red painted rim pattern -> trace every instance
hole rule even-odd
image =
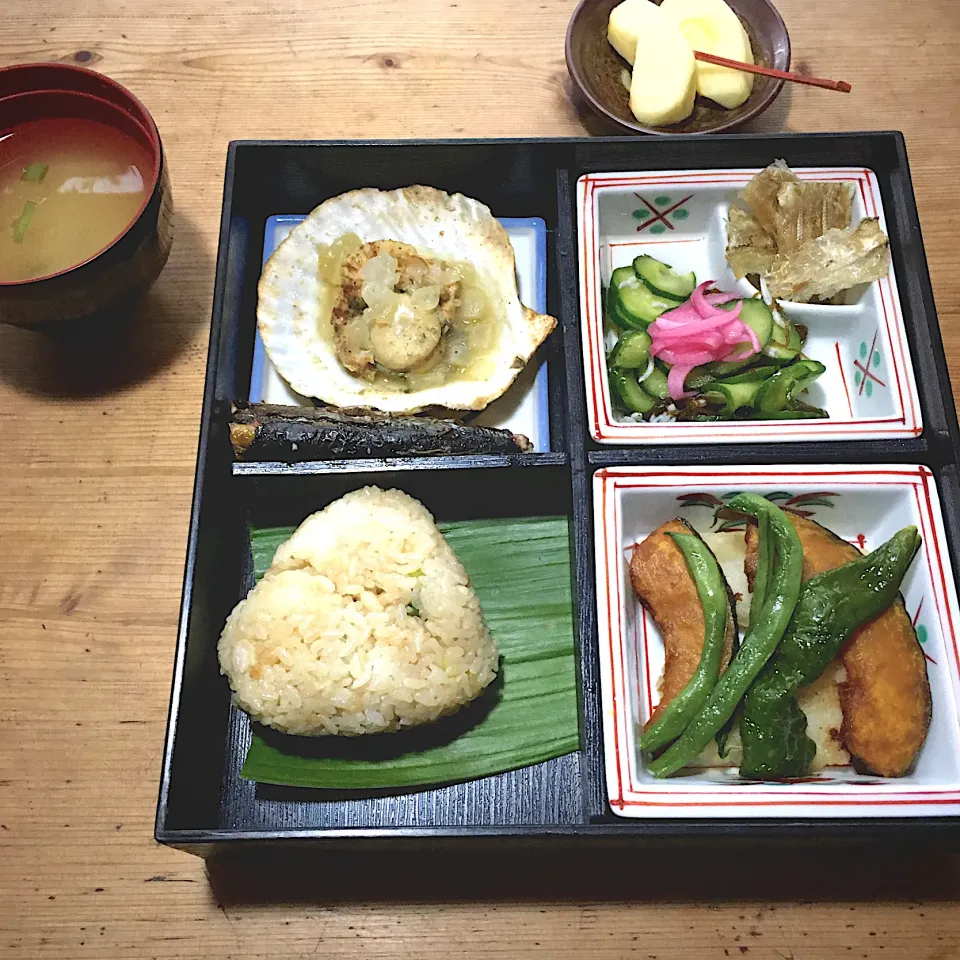
[[[677,782],[668,789],[652,790],[637,781],[634,761],[626,747],[629,716],[626,667],[621,613],[624,609],[618,552],[620,545],[619,490],[674,488],[679,483],[694,481],[705,487],[784,482],[784,472],[758,466],[715,469],[602,468],[594,473],[595,496],[599,493],[597,578],[598,602],[606,605],[606,625],[600,624],[600,638],[609,655],[608,672],[600,678],[609,691],[612,706],[613,764],[607,757],[607,766],[615,771],[615,782],[608,782],[607,794],[611,806],[622,811],[628,807],[660,809],[715,808],[840,807],[849,806],[892,807],[960,804],[960,789],[956,786],[922,789],[897,789],[894,785],[873,796],[848,791],[791,789],[778,797],[741,784],[710,783],[693,790]],[[953,582],[948,558],[942,553],[938,500],[932,472],[925,466],[869,466],[798,470],[793,474],[798,482],[810,478],[829,479],[831,486],[910,487],[917,508],[929,581],[941,634],[951,655],[947,659],[954,690],[960,682],[960,652],[949,585]],[[647,690],[638,687],[636,695],[652,701],[649,664],[646,665]]]
[[[599,443],[676,441],[681,433],[696,437],[703,435],[703,425],[674,423],[659,425],[615,421],[605,374],[605,355],[600,334],[602,326],[596,191],[612,188],[721,185],[742,186],[756,170],[711,170],[680,173],[631,174],[624,176],[586,174],[579,179],[579,251],[582,273],[582,320],[588,414],[591,437]],[[919,436],[923,429],[917,413],[916,389],[909,372],[911,368],[905,342],[900,301],[889,274],[879,285],[881,309],[900,411],[899,416],[825,421],[816,420],[778,421],[775,426],[756,422],[736,425],[710,424],[710,442],[782,438],[799,439],[853,434],[857,437]],[[802,168],[794,171],[800,178],[856,183],[868,216],[882,216],[875,173],[865,168],[830,168]]]

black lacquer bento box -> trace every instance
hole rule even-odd
[[[205,856],[224,850],[287,846],[373,848],[505,843],[613,845],[652,841],[831,839],[891,842],[952,833],[960,800],[960,748],[954,578],[960,534],[957,423],[903,142],[899,133],[658,138],[353,142],[235,142],[229,148],[195,490],[156,828],[156,840]],[[568,516],[576,625],[580,750],[534,766],[441,788],[356,794],[267,786],[238,775],[251,735],[248,717],[231,705],[229,686],[218,670],[216,645],[227,614],[253,584],[248,522],[293,525],[346,492],[368,484],[400,488],[423,502],[440,521],[489,517]],[[923,563],[904,585],[905,603],[924,645],[935,707],[930,737],[913,775],[892,783],[837,781],[784,793],[777,784],[749,790],[717,780],[652,783],[636,766],[633,733],[655,678],[641,614],[623,596],[623,546],[682,509],[705,510],[739,489],[757,490],[828,515],[843,537],[879,543],[907,516],[924,533]],[[359,187],[389,189],[417,182],[478,199],[502,219],[540,223],[541,263],[533,296],[560,322],[544,346],[539,439],[531,453],[343,459],[296,463],[235,461],[228,433],[232,404],[258,399],[264,359],[256,334],[257,285],[272,230],[329,198]],[[855,182],[864,214],[882,216],[894,265],[886,287],[809,324],[837,360],[833,384],[842,414],[832,428],[726,432],[714,425],[680,436],[655,424],[613,423],[606,377],[595,370],[599,276],[616,245],[690,243],[707,233],[718,191],[728,191],[779,157],[792,167]]]

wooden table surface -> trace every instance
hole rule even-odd
[[[509,0],[97,0],[5,0],[0,18],[0,64],[41,60],[87,63],[131,87],[153,111],[166,144],[177,204],[175,249],[133,335],[94,355],[62,354],[37,335],[5,327],[0,336],[0,955],[13,958],[442,957],[636,957],[652,960],[875,958],[889,960],[943,960],[960,956],[960,861],[952,854],[843,856],[822,849],[796,859],[743,856],[709,862],[654,855],[621,861],[619,881],[579,856],[551,862],[463,864],[463,874],[433,878],[427,862],[384,863],[385,877],[348,861],[319,860],[315,870],[276,889],[207,876],[201,860],[154,844],[152,835],[198,432],[226,144],[232,138],[408,137],[583,134],[584,127],[569,97],[562,42],[574,0],[520,3]],[[954,374],[960,378],[960,258],[957,254],[960,51],[960,4],[953,0],[781,0],[799,69],[852,82],[851,96],[799,88],[786,91],[756,129],[806,131],[901,128],[906,135],[944,338]]]

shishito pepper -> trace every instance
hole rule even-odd
[[[741,776],[759,779],[795,777],[806,774],[817,750],[806,734],[806,718],[796,699],[797,690],[820,676],[856,629],[879,615],[894,602],[902,580],[922,541],[915,526],[904,528],[872,553],[814,577],[804,583],[788,629],[775,653],[744,697],[740,727],[743,752]]]
[[[774,548],[770,577],[765,592],[765,601],[758,617],[753,618],[742,645],[703,706],[680,737],[662,755],[648,763],[648,769],[657,777],[669,776],[693,761],[729,720],[749,687],[773,653],[789,624],[800,592],[803,558],[801,540],[786,514],[771,502],[756,494],[742,493],[731,499],[727,505],[731,509],[759,518],[767,517]]]
[[[767,380],[763,384],[756,394],[754,404],[758,414],[762,417],[781,413],[790,409],[792,401],[820,376],[825,372],[825,366],[821,363],[811,360],[798,360],[782,368]]]
[[[693,534],[669,533],[671,537],[680,549],[696,586],[704,617],[704,641],[698,666],[690,680],[641,736],[640,746],[643,751],[657,751],[678,737],[688,725],[716,684],[720,671],[730,614],[727,588],[718,564],[710,549],[699,536]]]

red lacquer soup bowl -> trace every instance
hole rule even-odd
[[[0,238],[0,256],[7,242],[6,264],[0,262],[0,322],[29,328],[56,330],[73,328],[82,321],[127,316],[160,274],[169,256],[173,236],[171,192],[159,132],[150,114],[139,100],[115,81],[82,67],[51,63],[0,67],[0,171],[13,185],[7,187],[15,210],[21,210],[21,199],[14,188],[27,195],[27,187],[36,187],[35,199],[24,201],[20,216],[2,218],[0,230],[13,232]],[[125,147],[136,161],[130,168],[134,184],[127,176],[53,178],[54,167],[45,163],[23,163],[13,147],[31,143],[51,143],[55,156],[68,155],[79,139],[98,136],[97,150],[109,142]],[[85,224],[86,246],[78,242],[76,262],[70,262],[71,250],[58,250],[56,256],[38,256],[36,270],[15,263],[26,260],[26,244],[55,246],[62,236],[52,236],[60,225],[73,229],[78,219],[73,210],[97,210]],[[115,194],[86,207],[90,200],[63,199],[62,194]],[[44,160],[44,150],[37,146],[37,161]],[[51,178],[45,188],[39,186],[51,170]],[[52,219],[59,208],[61,220]]]

